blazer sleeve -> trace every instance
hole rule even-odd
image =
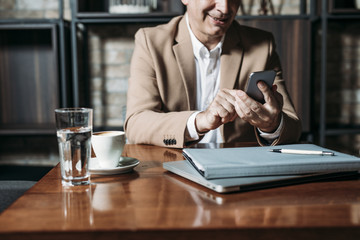
[[[165,109],[161,94],[159,87],[159,81],[165,81],[160,75],[155,65],[153,53],[154,49],[150,48],[144,29],[140,29],[135,36],[135,47],[131,62],[129,82],[127,96],[127,110],[125,124],[125,131],[129,143],[140,144],[147,144],[179,148],[184,147],[186,123],[189,117],[195,111],[174,111]]]
[[[272,34],[271,33],[269,48],[269,60],[268,58],[266,69],[272,69],[277,72],[274,84],[278,86],[277,90],[283,97],[283,101],[284,103],[282,111],[283,117],[283,127],[278,138],[273,141],[271,145],[285,144],[294,143],[298,142],[301,135],[302,129],[301,122],[295,110],[294,106],[285,86],[285,82],[282,75],[282,70],[279,57],[275,49],[275,42]],[[258,131],[255,130],[257,139],[260,145],[266,145],[259,135]]]

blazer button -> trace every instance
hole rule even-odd
[[[167,139],[164,139],[163,142],[166,146],[167,144]]]
[[[176,139],[172,139],[171,142],[172,145],[176,145]]]

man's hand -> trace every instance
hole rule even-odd
[[[254,100],[250,97],[243,91],[239,90],[236,91],[235,99],[235,109],[240,118],[248,122],[252,125],[260,129],[261,131],[270,133],[275,131],[278,127],[280,123],[281,119],[281,115],[283,104],[283,98],[281,94],[277,92],[277,86],[275,85],[270,89],[264,82],[260,81],[257,85],[264,96],[265,101],[264,105]]]
[[[209,131],[217,128],[223,124],[229,122],[234,121],[236,117],[238,117],[237,113],[235,109],[235,102],[236,90],[222,89],[218,93],[208,108],[204,111],[199,113],[196,117],[195,122],[196,130],[200,133],[205,133]]]

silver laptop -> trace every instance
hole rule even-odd
[[[332,178],[349,176],[358,174],[358,172],[341,172],[323,173],[300,175],[263,176],[249,177],[226,178],[206,180],[188,161],[184,160],[180,161],[167,162],[163,163],[163,168],[169,171],[185,178],[208,188],[217,192],[221,193],[225,193],[239,191],[246,191],[266,188],[280,186],[295,184],[319,180]]]

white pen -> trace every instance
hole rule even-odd
[[[295,154],[312,155],[319,155],[330,156],[334,156],[336,155],[332,152],[328,151],[324,151],[308,150],[289,149],[288,149],[272,149],[269,151],[279,153]]]

